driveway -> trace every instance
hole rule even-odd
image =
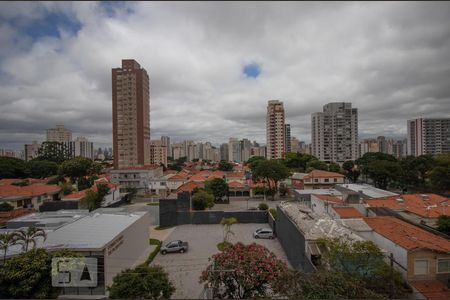
[[[151,265],[160,265],[164,267],[175,286],[177,291],[171,297],[177,299],[195,299],[200,297],[204,286],[198,282],[202,271],[209,265],[208,259],[214,254],[218,253],[217,244],[223,240],[223,228],[221,224],[213,225],[187,225],[177,226],[165,239],[164,244],[172,240],[181,240],[189,242],[189,250],[185,253],[178,253],[162,255],[158,254],[153,261]],[[245,244],[249,244],[255,242],[264,246],[289,265],[287,258],[278,240],[254,239],[251,234],[257,229],[262,227],[269,228],[269,224],[236,224],[231,227],[234,233],[230,240],[234,243],[239,241]]]

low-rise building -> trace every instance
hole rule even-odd
[[[343,184],[345,176],[339,173],[332,172],[320,170],[313,170],[307,175],[303,177],[303,184],[305,189],[310,189],[331,188],[338,184]]]
[[[111,170],[111,182],[115,183],[120,185],[121,190],[125,191],[129,188],[135,188],[139,191],[146,192],[149,188],[149,184],[152,179],[159,178],[163,177],[163,170],[162,166],[156,165],[147,165],[140,167],[130,167],[128,168]]]
[[[45,201],[49,201],[58,199],[58,196],[61,189],[58,185],[47,185],[35,184],[33,185],[24,186],[8,185],[0,185],[0,203],[5,202],[9,204],[15,208],[33,208],[38,209]]]

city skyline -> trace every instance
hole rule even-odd
[[[447,84],[450,76],[443,63],[449,59],[448,26],[449,5],[445,3],[322,3],[254,4],[208,3],[204,4],[122,3],[32,3],[21,4],[0,3],[0,18],[3,41],[0,56],[0,83],[3,93],[0,97],[0,148],[20,149],[34,140],[44,141],[45,130],[61,122],[76,135],[85,136],[98,147],[112,146],[111,97],[110,69],[124,58],[134,58],[149,72],[151,80],[151,137],[170,136],[173,143],[184,140],[209,141],[218,146],[230,137],[247,138],[265,144],[265,110],[268,99],[278,99],[284,103],[287,123],[291,124],[291,136],[310,143],[310,116],[328,102],[351,102],[359,111],[359,139],[381,136],[402,138],[406,136],[407,120],[419,118],[442,118],[449,114],[450,98]],[[332,36],[327,33],[330,23],[337,27]],[[234,17],[215,20],[216,14]],[[148,21],[146,15],[156,16]],[[286,22],[291,24],[290,29],[285,27]]]

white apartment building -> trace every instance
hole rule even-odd
[[[266,135],[267,159],[278,159],[283,157],[285,152],[285,114],[283,104],[283,102],[275,100],[268,101],[266,121]]]
[[[407,151],[408,155],[418,156],[426,154],[430,154],[432,155],[450,152],[450,118],[417,118],[419,119],[407,120]]]
[[[79,156],[87,158],[94,159],[94,150],[93,143],[89,141],[84,137],[77,137],[74,141],[66,142],[65,144],[67,145],[70,152],[73,157],[75,157]]]
[[[72,141],[72,132],[69,130],[64,128],[64,125],[60,124],[55,126],[57,127],[55,128],[47,129],[46,134],[46,141],[53,142],[59,142],[61,143],[68,142]]]
[[[150,163],[155,165],[159,165],[162,164],[167,167],[167,148],[163,143],[161,140],[151,140],[150,143]]]
[[[358,113],[356,108],[352,108],[351,103],[339,102],[335,102],[324,105],[323,112],[317,112],[312,114],[312,124],[311,128],[312,140],[312,155],[325,162],[335,162],[342,163],[348,160],[356,160],[359,154],[358,147]]]

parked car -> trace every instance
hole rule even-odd
[[[176,240],[168,243],[164,246],[161,247],[160,252],[160,253],[164,255],[167,253],[177,252],[182,253],[188,250],[188,242],[184,242],[180,240]]]
[[[259,228],[253,233],[253,237],[256,239],[261,238],[266,238],[271,239],[275,238],[275,236],[272,229],[266,228]]]

